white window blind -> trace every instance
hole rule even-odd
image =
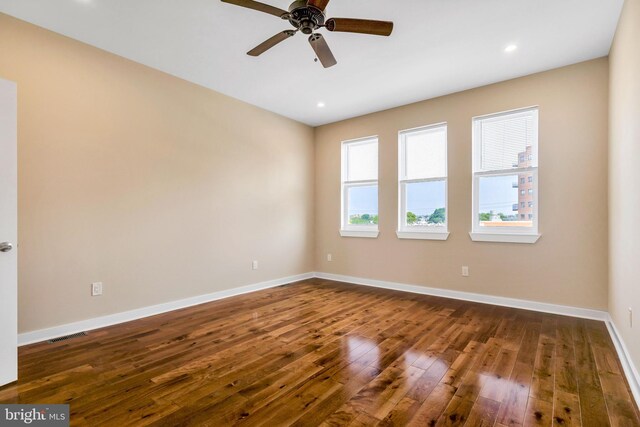
[[[401,178],[406,179],[424,179],[442,177],[446,176],[446,125],[433,129],[413,132],[404,134],[405,175]]]
[[[378,176],[378,147],[377,140],[366,140],[368,141],[357,142],[346,144],[346,154],[347,174],[346,181],[354,181],[377,180]]]
[[[526,152],[526,147],[534,145],[534,141],[537,137],[537,112],[527,111],[528,112],[517,113],[504,117],[493,117],[478,121],[481,144],[480,148],[481,154],[480,171],[502,170],[518,168],[522,161],[528,161],[526,154],[522,160],[519,155]],[[537,166],[537,159],[532,157],[532,166]]]

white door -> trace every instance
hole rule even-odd
[[[0,79],[0,386],[17,380],[17,227],[17,89],[14,83]]]

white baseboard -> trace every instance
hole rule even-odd
[[[168,312],[230,297],[253,292],[315,277],[335,281],[407,292],[508,307],[596,320],[605,322],[619,357],[636,402],[640,403],[640,376],[618,331],[609,314],[604,311],[532,301],[473,293],[392,282],[319,272],[312,272],[268,281],[232,289],[128,311],[44,329],[18,334],[18,345],[22,346],[79,332],[92,330]]]
[[[88,331],[155,315],[213,301],[270,288],[314,277],[342,282],[408,292],[509,307],[604,321],[609,323],[610,319],[608,313],[602,311],[494,296],[413,285],[318,272],[310,272],[213,293],[165,303],[114,314],[43,329],[18,334],[18,345],[22,346],[84,331]]]
[[[22,346],[84,331],[88,331],[164,313],[209,302],[266,289],[314,277],[313,272],[296,275],[231,289],[156,305],[76,322],[49,328],[18,334],[18,345]]]
[[[605,322],[615,347],[630,387],[636,402],[640,407],[640,375],[621,336],[612,319],[610,318]]]
[[[604,311],[525,300],[482,294],[436,288],[393,282],[347,276],[320,272],[316,272],[314,277],[330,280],[387,289],[447,298],[528,310],[569,316],[603,321],[607,321],[609,317],[608,313]]]

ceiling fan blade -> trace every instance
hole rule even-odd
[[[296,32],[292,30],[287,30],[279,33],[265,41],[248,52],[247,51],[247,55],[256,57],[260,55],[283,41],[293,36]]]
[[[308,0],[307,5],[307,6],[311,6],[314,7],[319,10],[324,12],[330,0]]]
[[[328,31],[357,33],[384,36],[388,36],[393,32],[394,22],[346,18],[332,18],[326,21],[325,25]]]
[[[232,4],[243,7],[256,10],[276,16],[281,18],[290,14],[286,11],[266,4],[251,0],[221,0],[222,2]]]
[[[317,33],[313,33],[309,38],[309,41],[316,54],[317,57],[325,69],[338,64],[326,41],[322,35]]]

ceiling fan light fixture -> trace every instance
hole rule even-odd
[[[283,31],[273,36],[246,53],[251,56],[258,56],[299,32],[309,36],[309,42],[316,54],[317,60],[326,68],[334,66],[337,62],[324,37],[317,31],[324,29],[330,32],[342,32],[384,36],[390,36],[393,30],[393,22],[350,18],[333,18],[326,20],[325,9],[331,0],[293,0],[287,11],[255,0],[220,0],[223,2],[273,15],[289,21],[294,29]]]

